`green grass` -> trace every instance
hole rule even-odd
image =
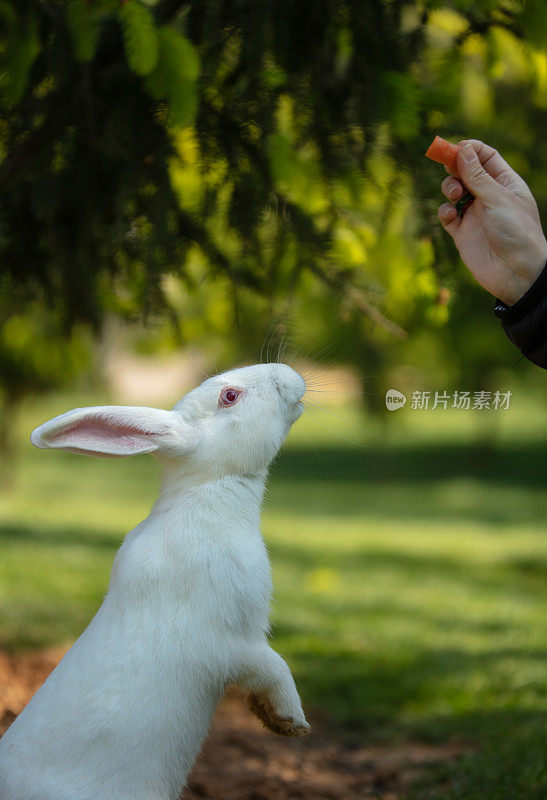
[[[336,723],[341,734],[361,740],[390,742],[411,738],[439,743],[458,740],[470,745],[471,755],[430,775],[413,797],[453,800],[540,800],[547,796],[545,715],[547,710],[547,556],[545,483],[547,442],[542,405],[522,400],[511,411],[490,415],[461,412],[398,412],[391,429],[381,432],[352,409],[334,413],[372,430],[365,449],[336,436],[366,438],[347,423],[322,411],[316,415],[332,432],[303,417],[272,472],[263,529],[272,555],[276,591],[273,624],[274,645],[289,660],[306,704],[320,709]],[[36,423],[83,400],[55,398],[40,406],[29,406],[18,423],[21,441],[14,481],[0,495],[0,644],[13,650],[73,639],[89,621],[106,591],[112,557],[123,535],[145,515],[156,494],[160,473],[149,457],[120,461],[98,461],[57,453],[37,452],[23,445],[23,437]],[[490,428],[496,420],[500,431],[494,445]]]

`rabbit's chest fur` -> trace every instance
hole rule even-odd
[[[115,559],[109,592],[119,611],[139,607],[142,612],[168,628],[183,629],[186,637],[194,630],[197,638],[194,647],[199,650],[207,640],[207,631],[216,637],[251,636],[266,631],[271,589],[270,565],[259,527],[259,505],[256,497],[249,498],[248,491],[210,492],[200,487],[201,491],[186,492],[159,503],[150,516],[126,538]]]
[[[188,535],[183,519],[173,519],[169,528],[162,524],[161,541],[155,540],[154,525],[128,540],[120,549],[113,568],[112,584],[107,598],[117,619],[140,625],[145,619],[189,644],[189,636],[196,639],[191,643],[194,653],[208,648],[209,634],[217,643],[227,638],[258,635],[266,631],[271,587],[270,566],[264,545],[258,530],[246,529],[235,531],[229,543],[215,531],[202,531],[200,536]]]

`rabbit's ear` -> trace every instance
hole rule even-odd
[[[195,443],[196,432],[186,424],[177,412],[141,407],[105,406],[71,410],[41,425],[32,432],[31,441],[36,447],[62,449],[66,451],[101,457],[114,458],[161,451],[174,457],[180,456],[192,449]]]

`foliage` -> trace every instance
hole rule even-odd
[[[544,207],[547,197],[547,156],[541,144],[547,104],[547,63],[538,32],[546,26],[542,0],[430,2],[426,0],[304,0],[300,2],[129,0],[2,0],[0,7],[0,249],[4,273],[18,290],[19,313],[30,313],[37,303],[57,314],[60,331],[85,323],[100,329],[105,312],[129,316],[162,317],[191,339],[195,308],[223,307],[215,327],[239,354],[255,350],[272,317],[306,318],[305,326],[320,348],[335,338],[346,358],[383,374],[398,362],[416,359],[416,341],[427,341],[434,363],[446,362],[462,332],[462,319],[485,305],[480,293],[453,277],[454,253],[434,218],[440,170],[422,155],[434,132],[457,138],[472,132],[497,144],[532,183]],[[506,362],[508,351],[494,345],[482,358],[462,356],[451,377],[467,364],[474,380],[488,380],[483,366]],[[458,300],[450,324],[450,296]],[[408,346],[399,344],[411,332]]]
[[[0,448],[5,452],[10,449],[13,421],[11,413],[15,405],[28,395],[70,385],[84,368],[89,368],[91,361],[91,346],[89,332],[80,325],[74,325],[69,332],[63,326],[56,307],[49,308],[38,300],[21,299],[21,293],[10,281],[8,277],[0,281]]]

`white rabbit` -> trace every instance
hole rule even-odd
[[[72,410],[38,427],[30,437],[34,445],[107,458],[154,452],[165,467],[161,493],[149,516],[126,537],[114,560],[108,593],[93,620],[0,741],[0,800],[177,800],[208,729],[213,713],[228,683],[234,682],[250,692],[249,705],[268,728],[281,735],[298,736],[309,730],[290,669],[267,642],[271,582],[269,562],[258,524],[267,469],[295,420],[301,415],[305,381],[285,364],[261,364],[228,372],[209,379],[186,396],[170,411],[136,407],[102,407]]]

